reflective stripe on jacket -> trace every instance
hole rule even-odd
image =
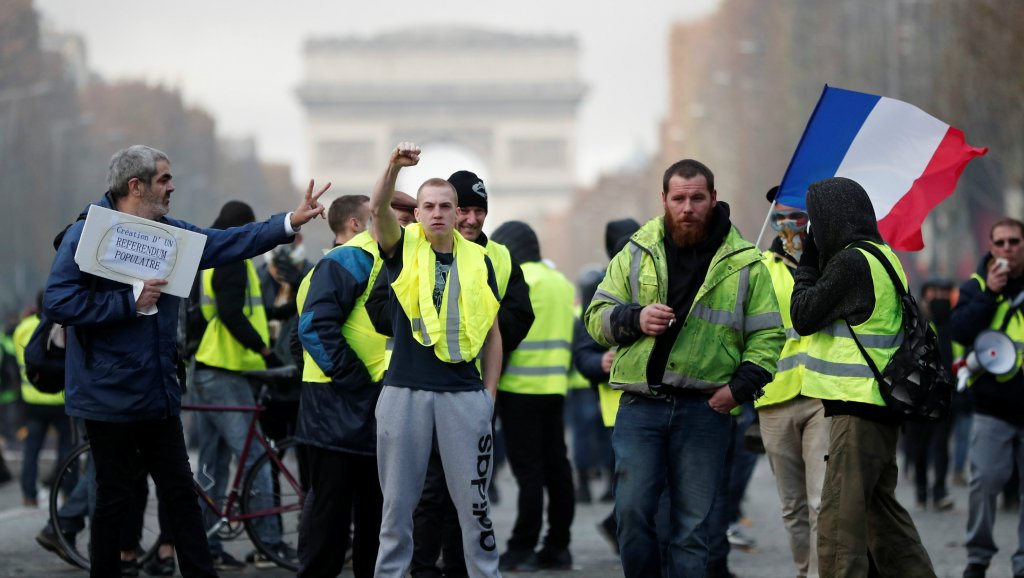
[[[540,261],[535,261],[521,264],[522,271],[530,290],[530,300],[535,316],[535,320],[524,340],[511,354],[499,383],[498,389],[505,392],[524,394],[554,394],[565,395],[568,388],[568,373],[571,368],[573,327],[575,317],[573,307],[575,288],[562,274]]]
[[[800,394],[803,375],[803,365],[806,360],[806,340],[802,340],[793,327],[790,315],[791,300],[794,284],[793,275],[783,259],[773,252],[769,250],[764,252],[766,266],[771,276],[786,336],[786,341],[778,361],[775,379],[765,386],[763,396],[755,400],[755,409],[782,403],[794,398]]]
[[[814,398],[864,403],[881,406],[885,405],[875,376],[853,338],[845,320],[840,319],[823,329],[805,338],[807,354],[803,379],[803,394]],[[870,268],[875,297],[874,309],[866,321],[853,327],[859,340],[879,370],[883,371],[902,341],[902,309],[898,295],[886,270],[875,258],[862,249],[858,249],[866,258]],[[872,243],[880,249],[898,273],[906,288],[906,281],[900,262],[888,246]]]
[[[232,371],[259,370],[267,368],[261,354],[244,346],[233,336],[217,314],[216,297],[212,284],[214,269],[202,270],[201,310],[208,323],[195,357],[196,361],[211,367]],[[265,345],[269,345],[269,333],[266,315],[261,293],[259,277],[251,259],[245,259],[247,280],[243,313]]]
[[[751,362],[773,374],[785,339],[778,305],[762,255],[732,227],[714,256],[686,317],[677,320],[683,327],[670,353],[662,383],[680,388],[699,389],[717,388],[727,383],[742,362]],[[632,238],[628,246],[613,259],[585,315],[587,329],[597,342],[607,347],[618,345],[612,330],[611,316],[616,307],[667,302],[668,270],[665,253],[663,216],[648,221]],[[650,395],[646,369],[655,343],[655,337],[644,335],[631,344],[621,344],[612,367],[610,384],[613,388]]]
[[[1022,351],[1024,351],[1024,315],[1019,308],[1013,312],[1013,316],[1007,322],[1006,317],[1011,308],[1011,301],[1002,294],[996,295],[997,308],[989,326],[990,329],[1002,331],[1014,342],[1017,355],[1014,368],[1005,374],[992,376],[998,383],[1004,383],[1013,379],[1022,368]],[[978,283],[982,292],[986,291],[986,280],[975,272],[970,278]],[[968,378],[968,386],[971,386],[987,373],[979,370]],[[959,346],[961,351],[968,350],[973,350],[973,343],[965,347],[954,343],[954,347]],[[1004,322],[1006,326],[1003,330]]]
[[[485,260],[486,252],[484,248],[466,240],[454,231],[453,261],[443,293],[440,311],[436,310],[433,302],[436,256],[419,223],[406,226],[402,250],[403,267],[398,277],[392,284],[392,291],[410,322],[413,336],[421,345],[433,347],[435,356],[447,363],[469,361],[476,358],[495,319],[499,304],[488,285],[488,273]]]

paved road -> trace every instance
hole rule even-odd
[[[780,511],[773,479],[765,461],[761,460],[757,467],[744,508],[752,525],[746,530],[757,542],[757,548],[749,552],[734,551],[730,558],[731,570],[741,578],[784,578],[795,574],[789,559],[787,536],[780,520]],[[78,578],[87,574],[67,565],[35,544],[34,537],[46,520],[45,510],[22,508],[18,483],[12,482],[0,487],[0,576]],[[919,511],[911,506],[912,514],[940,578],[960,577],[963,569],[965,554],[961,545],[966,517],[966,489],[953,487],[952,494],[957,506],[950,512]],[[536,573],[537,578],[557,577],[602,578],[622,577],[621,568],[608,546],[593,528],[611,508],[606,503],[578,506],[574,528],[572,550],[575,562],[574,572]],[[991,576],[1010,576],[1009,557],[1016,543],[1016,515],[1001,513],[997,521],[997,537],[1000,551],[993,563]],[[507,469],[503,469],[496,480],[504,499],[494,508],[493,516],[502,547],[513,522],[515,487]],[[225,576],[237,575],[274,577],[289,576],[286,571],[251,569],[240,572],[224,573]],[[912,484],[902,479],[898,494],[905,504],[913,504]],[[246,541],[229,544],[229,549],[239,557],[252,548]],[[15,460],[11,460],[15,470],[21,465]],[[8,458],[18,458],[8,451]],[[352,576],[348,569],[342,576]],[[598,481],[593,488],[600,490]]]

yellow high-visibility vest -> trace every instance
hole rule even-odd
[[[573,307],[575,288],[562,274],[540,261],[535,261],[521,264],[524,277],[529,289],[530,299],[535,315],[535,320],[523,341],[510,355],[498,387],[501,391],[524,394],[566,394],[568,387],[568,373],[571,366],[571,352],[573,328],[575,317]]]
[[[844,320],[838,320],[827,327],[805,338],[807,353],[803,376],[802,394],[815,398],[864,403],[882,406],[886,405],[878,388],[877,379],[854,340]],[[868,261],[875,295],[874,310],[867,320],[852,327],[861,343],[879,370],[885,368],[902,341],[902,310],[899,297],[889,275],[876,258],[862,249],[858,249]],[[900,262],[888,246],[872,243],[879,248],[895,269],[906,288],[906,281]]]
[[[213,269],[202,270],[201,310],[208,323],[195,357],[197,362],[213,367],[233,371],[257,370],[266,369],[266,364],[260,353],[244,346],[233,336],[217,314],[215,292],[212,285]],[[243,313],[262,340],[265,346],[269,344],[269,332],[265,310],[262,299],[259,278],[251,259],[246,259],[245,264],[247,271],[247,283],[243,308]]]
[[[342,245],[331,250],[336,251],[344,247],[358,247],[373,256],[373,264],[365,289],[357,299],[342,328],[342,333],[346,341],[366,367],[373,382],[379,382],[382,378],[385,368],[385,336],[377,333],[366,310],[365,305],[383,263],[379,255],[378,245],[369,233],[364,231]],[[304,350],[303,382],[326,383],[332,381],[315,362],[311,355]],[[301,282],[297,294],[297,305],[299,316],[302,313],[313,271],[309,272]]]
[[[419,223],[405,227],[403,247],[403,268],[397,279],[392,283],[392,291],[410,322],[413,336],[421,345],[432,347],[437,358],[448,363],[472,361],[477,357],[497,314],[499,303],[489,286],[485,249],[454,232],[453,261],[443,293],[440,311],[434,308],[433,297],[435,278],[436,256]]]

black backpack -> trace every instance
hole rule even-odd
[[[51,394],[63,391],[65,386],[66,329],[40,313],[40,322],[31,335],[24,351],[24,361],[26,376],[31,384],[41,392]],[[91,305],[96,289],[98,278],[89,274],[89,285],[87,303]],[[76,223],[70,223],[55,238],[53,243],[54,249],[58,249],[66,233]],[[84,334],[79,336],[88,365],[90,358],[89,350]],[[85,215],[80,215],[75,222],[85,220]]]
[[[880,371],[865,350],[849,323],[850,331],[861,352],[878,381],[881,395],[887,406],[903,418],[910,421],[931,422],[940,421],[948,416],[954,389],[954,382],[940,359],[937,337],[928,320],[921,312],[913,296],[906,291],[901,280],[889,261],[878,248],[865,242],[857,242],[852,246],[863,249],[875,257],[887,271],[900,298],[900,305],[903,313],[902,328],[903,340],[884,370]]]
[[[25,348],[24,355],[25,369],[28,380],[35,388],[44,393],[58,393],[65,388],[65,349],[66,331],[64,327],[55,323],[44,315],[40,315],[40,322],[33,332]]]
[[[201,295],[202,287],[201,283],[202,271],[198,271],[188,298],[182,300],[179,312],[178,334],[179,356],[182,361],[187,363],[197,352],[207,327],[208,323],[202,312],[201,305]]]

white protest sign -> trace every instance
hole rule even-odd
[[[116,281],[132,284],[151,279],[165,279],[169,283],[162,287],[162,292],[186,298],[191,290],[206,241],[205,235],[124,213],[93,205],[89,209],[84,228],[74,259],[82,271]]]

